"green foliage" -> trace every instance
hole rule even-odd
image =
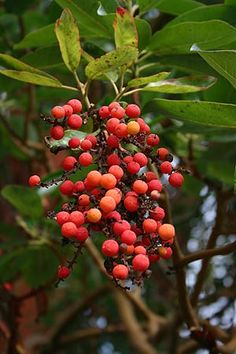
[[[138,36],[134,18],[130,14],[127,9],[124,14],[120,15],[119,13],[116,13],[115,20],[113,24],[114,30],[114,35],[115,43],[117,48],[123,47],[127,45],[137,47],[138,45]]]

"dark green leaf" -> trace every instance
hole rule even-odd
[[[63,87],[63,85],[55,78],[53,78],[34,73],[31,73],[26,71],[6,70],[0,70],[0,73],[8,77],[21,81],[37,85],[53,87]]]
[[[25,62],[31,65],[33,65],[39,68],[51,68],[60,64],[62,64],[62,61],[60,53],[60,49],[56,46],[51,46],[49,47],[45,47],[36,49],[36,50],[26,54],[22,59]]]
[[[217,20],[210,20],[212,21],[198,22],[187,22],[167,27],[155,33],[149,45],[150,50],[155,51],[159,54],[169,54],[190,53],[191,48],[194,43],[203,49],[221,48],[235,41],[236,39],[236,29],[225,22]]]
[[[227,128],[236,128],[236,105],[212,102],[199,101],[181,100],[155,99],[155,104],[157,108],[162,112],[168,114],[168,117],[174,118],[180,120],[208,126]]]
[[[151,27],[149,23],[145,20],[141,19],[135,19],[135,22],[138,33],[138,47],[140,51],[146,48],[148,45],[150,41],[152,33]]]
[[[115,18],[113,25],[114,31],[114,36],[115,40],[116,48],[119,48],[127,45],[137,47],[138,45],[138,36],[137,29],[135,23],[134,18],[130,13],[128,10],[123,10],[125,11],[122,15],[118,13],[116,13]]]
[[[127,86],[130,87],[135,87],[144,85],[150,83],[157,82],[161,80],[163,80],[168,77],[170,73],[168,72],[162,72],[146,77],[141,77],[133,79],[132,80],[128,82]]]
[[[127,46],[125,47],[119,48],[104,55],[90,62],[87,66],[85,70],[86,74],[88,78],[93,79],[100,77],[105,74],[114,70],[124,65],[128,65],[136,59],[138,55],[138,52],[136,48]]]
[[[165,12],[176,15],[182,14],[182,13],[190,10],[204,5],[199,2],[195,1],[187,0],[177,0],[179,1],[173,0],[138,0],[138,2],[141,12],[146,12],[151,9],[153,8],[157,8],[162,11]]]
[[[43,212],[43,210],[40,197],[39,196],[35,190],[26,187],[15,185],[8,185],[3,188],[1,192],[2,196],[10,202],[21,214],[30,216],[36,218],[38,218],[42,216]]]
[[[57,40],[56,37],[54,30],[54,24],[51,24],[29,33],[18,43],[14,45],[14,49],[23,49],[39,47],[44,46],[49,46],[55,44]]]
[[[192,49],[197,52],[202,58],[218,72],[223,76],[236,88],[236,50],[226,50],[208,51],[204,51],[199,48],[195,47]]]
[[[68,69],[72,72],[76,71],[79,65],[81,56],[80,38],[78,26],[74,18],[69,9],[65,9],[62,13],[61,18],[56,21],[55,30],[56,35],[58,40],[63,60]]]

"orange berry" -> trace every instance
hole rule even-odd
[[[119,166],[117,165],[113,165],[109,168],[108,172],[112,174],[116,177],[117,180],[119,180],[123,177],[124,173],[123,169]]]
[[[86,217],[89,222],[95,223],[99,222],[102,216],[102,215],[99,209],[95,208],[92,208],[88,210],[86,214]]]
[[[100,183],[101,178],[102,176],[100,172],[95,170],[91,171],[90,171],[87,176],[87,180],[90,185],[94,187],[98,186]]]
[[[159,235],[162,240],[167,241],[171,239],[175,236],[175,229],[173,225],[169,224],[164,224],[160,226],[158,230]]]
[[[109,173],[102,175],[100,182],[101,186],[106,189],[111,189],[115,187],[117,183],[117,179],[115,178],[113,174]]]
[[[81,206],[88,206],[90,203],[90,197],[86,194],[81,194],[78,199],[78,204]]]
[[[145,194],[147,192],[148,188],[148,187],[147,183],[141,180],[136,180],[133,184],[132,188],[136,193],[141,194]]]
[[[116,206],[116,203],[114,199],[110,196],[106,196],[102,198],[101,199],[99,205],[102,210],[106,213],[108,213],[115,210]]]
[[[157,229],[157,223],[154,219],[148,218],[144,220],[142,225],[145,232],[150,233],[152,233],[156,231]]]
[[[111,197],[115,200],[116,204],[119,204],[121,200],[122,196],[122,193],[120,189],[116,188],[108,190],[105,194],[105,196],[107,196]]]
[[[135,121],[130,121],[127,125],[127,130],[130,135],[135,135],[139,133],[140,129],[140,125]]]

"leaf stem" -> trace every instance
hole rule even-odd
[[[80,89],[83,99],[84,100],[87,107],[89,109],[91,105],[87,94],[86,85],[81,82],[76,71],[73,72],[73,73],[76,81],[78,85],[79,90]]]

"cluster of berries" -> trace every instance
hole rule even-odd
[[[148,169],[151,165],[155,166],[160,175],[166,174],[170,185],[177,188],[182,186],[184,178],[181,173],[175,170],[171,164],[173,157],[166,148],[158,147],[160,140],[158,135],[151,133],[149,127],[140,116],[141,112],[139,106],[130,103],[124,107],[119,102],[113,102],[108,106],[104,106],[97,110],[92,107],[90,111],[81,114],[82,106],[80,100],[72,99],[66,105],[54,107],[51,111],[50,121],[53,125],[50,131],[51,138],[58,140],[63,138],[66,129],[77,130],[84,125],[89,117],[93,117],[94,123],[99,128],[94,135],[88,135],[81,141],[76,135],[68,141],[67,149],[71,149],[71,155],[65,157],[62,164],[64,171],[59,189],[62,194],[70,199],[67,203],[63,204],[59,212],[52,214],[60,227],[64,242],[79,245],[83,245],[87,238],[99,232],[103,234],[105,239],[102,245],[101,250],[106,259],[104,264],[108,273],[118,282],[129,279],[135,284],[140,284],[144,278],[150,274],[150,264],[157,262],[160,258],[167,259],[171,257],[172,253],[171,246],[174,240],[175,232],[174,226],[164,222],[165,216],[165,210],[159,205],[163,186],[158,175]],[[74,182],[70,179],[71,175],[84,166],[90,166],[90,170],[85,179]],[[70,275],[72,264],[59,266],[58,275],[59,279],[63,279]],[[32,188],[37,185],[44,187],[48,185],[42,183],[39,176],[34,175],[29,178],[29,184]]]

